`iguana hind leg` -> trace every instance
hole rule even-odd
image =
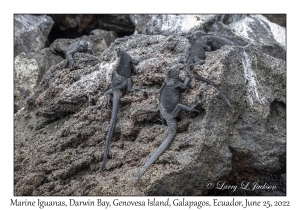
[[[103,105],[102,110],[104,108],[109,109],[110,107],[111,102],[111,98],[113,94],[113,93],[112,89],[109,89],[105,94],[106,98],[106,102],[104,106]]]
[[[177,117],[179,113],[181,110],[191,112],[199,112],[200,114],[200,111],[196,109],[195,109],[199,104],[199,102],[196,103],[189,107],[185,105],[180,103],[178,104],[177,105],[172,112],[171,111],[172,116]]]

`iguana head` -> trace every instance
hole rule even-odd
[[[211,46],[212,42],[212,38],[208,36],[204,36],[200,38],[202,39],[200,40],[205,41],[203,42],[209,46]]]
[[[125,49],[122,47],[120,47],[116,49],[117,55],[119,57],[121,57],[121,55],[126,53]]]
[[[88,50],[88,48],[89,42],[85,40],[80,40],[78,46],[78,51],[84,52]]]
[[[168,71],[167,76],[169,78],[177,79],[179,76],[179,67],[176,65],[174,65],[170,67]]]

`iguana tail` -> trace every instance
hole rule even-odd
[[[142,167],[136,177],[136,179],[139,179],[151,165],[151,164],[157,160],[159,156],[163,153],[173,140],[176,134],[177,128],[177,121],[175,120],[174,120],[167,122],[168,124],[168,133],[166,138],[157,149],[151,156],[144,166]]]
[[[118,110],[119,104],[119,92],[117,91],[113,91],[113,101],[112,112],[111,117],[110,124],[107,136],[105,149],[104,153],[102,166],[101,168],[101,172],[105,169],[105,165],[106,165],[107,158],[109,151],[109,149],[112,137],[115,127],[116,123]]]
[[[230,108],[231,106],[229,99],[225,96],[225,95],[221,89],[213,82],[202,77],[196,74],[193,74],[195,79],[205,82],[211,85],[217,89],[224,99],[228,105]]]

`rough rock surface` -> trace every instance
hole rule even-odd
[[[251,15],[243,18],[238,21],[230,23],[229,26],[240,36],[245,38],[255,46],[255,47],[263,52],[268,54],[274,57],[279,58],[285,60],[286,58],[286,29],[281,26],[271,22],[265,17],[261,15]]]
[[[16,56],[14,63],[14,112],[18,111],[22,107],[26,106],[26,99],[34,94],[38,85],[46,71],[52,66],[55,65],[63,60],[63,58],[59,56],[52,53],[48,48],[44,48],[35,53],[28,54],[22,53],[18,56]]]
[[[39,68],[37,63],[35,59],[28,59],[25,53],[21,53],[20,55],[15,57],[14,64],[14,112],[18,111],[20,108],[25,106],[25,102],[26,98],[27,97],[34,94],[38,79],[39,75]]]
[[[213,81],[223,89],[233,106],[229,108],[214,88],[198,81],[193,80],[188,90],[182,93],[181,103],[189,105],[197,100],[201,100],[201,114],[181,112],[177,134],[169,149],[155,162],[139,181],[135,181],[135,175],[166,136],[167,127],[159,122],[158,98],[168,67],[176,63],[190,45],[187,38],[176,35],[167,36],[157,35],[137,35],[118,39],[99,56],[77,53],[73,56],[78,65],[71,72],[65,60],[50,68],[45,75],[40,88],[28,103],[33,110],[21,109],[15,115],[15,147],[14,170],[15,195],[202,195],[206,193],[206,185],[208,181],[216,181],[234,172],[234,176],[239,179],[246,178],[250,181],[257,180],[259,175],[271,173],[285,169],[286,133],[285,119],[286,89],[286,65],[285,61],[269,56],[250,46],[225,46],[220,49],[206,54],[206,63],[201,66],[195,66],[194,71],[200,75]],[[115,49],[122,46],[132,57],[141,61],[136,67],[136,75],[132,77],[134,85],[143,87],[141,91],[126,94],[121,97],[118,119],[105,172],[99,174],[111,110],[101,109],[105,103],[104,93],[109,88],[111,74],[117,62]]]
[[[235,14],[233,15],[229,14],[225,14],[195,15],[177,15],[163,14],[165,15],[157,14],[146,15],[144,14],[133,14],[135,15],[130,15],[130,17],[135,26],[135,28],[139,33],[151,35],[156,34],[163,34],[168,35],[176,33],[186,33],[192,30],[201,30],[206,31],[211,30],[212,25],[216,23],[222,23],[227,25],[240,20],[248,15],[241,15]]]
[[[98,27],[101,29],[110,31],[111,30],[116,32],[117,34],[122,35],[130,35],[134,33],[134,31],[135,27],[130,18],[130,15],[128,14],[101,14],[100,16],[99,14],[97,18],[98,22]]]
[[[36,52],[44,47],[45,47],[47,39],[53,24],[52,18],[46,15],[23,15],[17,14],[19,15],[14,15],[14,56],[16,56],[23,52],[27,54],[34,52]]]
[[[267,17],[269,21],[270,21],[279,25],[283,27],[286,27],[286,14],[263,14],[263,16]]]
[[[36,60],[37,63],[39,68],[39,77],[38,82],[40,82],[43,77],[43,76],[49,68],[61,62],[63,59],[62,57],[51,52],[49,48],[45,48],[40,50],[36,53],[32,53],[27,56],[29,57],[27,58]]]
[[[98,55],[103,52],[106,48],[108,48],[110,44],[114,42],[117,37],[116,33],[112,31],[106,31],[99,29],[98,29],[91,32],[91,35],[87,36],[83,36],[79,38],[73,39],[57,39],[50,45],[49,49],[54,53],[60,54],[61,56],[65,57],[66,52],[69,46],[74,42],[80,39],[84,39],[90,42],[92,45],[93,50],[96,55]]]
[[[186,33],[193,29],[198,29],[209,22],[215,20],[218,15],[180,15],[158,14],[153,14],[149,15],[141,14],[134,14],[129,16],[136,27],[135,28],[139,33],[148,35],[153,34],[163,34],[168,35],[176,33]]]
[[[161,34],[168,35],[178,33],[187,33],[190,31],[200,31],[217,35],[226,36],[230,38],[237,38],[242,39],[247,42],[253,44],[253,46],[263,52],[280,59],[286,60],[286,30],[285,28],[270,21],[262,15],[232,15],[228,14],[224,15],[220,14],[216,15],[159,15],[155,14],[147,15],[138,14],[136,15],[131,15],[132,22],[134,23],[138,32],[142,34]]]

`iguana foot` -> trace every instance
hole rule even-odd
[[[195,109],[200,103],[199,99],[197,102],[196,100],[196,104],[195,102],[191,107],[193,110],[192,111],[200,113],[200,111],[196,109]]]
[[[69,60],[69,68],[71,68],[71,69],[75,67],[75,63],[73,59],[71,60]]]

